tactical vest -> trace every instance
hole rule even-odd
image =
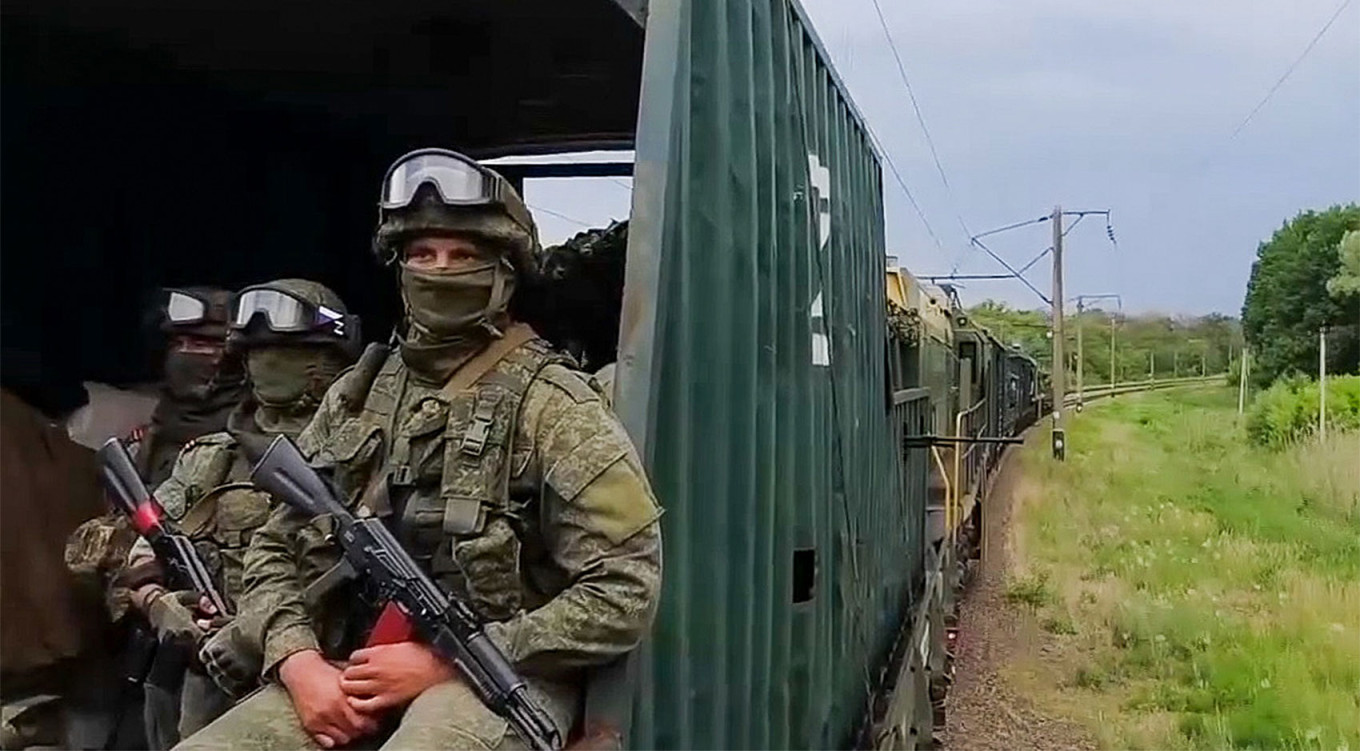
[[[408,373],[397,352],[391,353],[373,379],[360,410],[337,425],[318,448],[312,463],[333,468],[337,486],[362,516],[385,516],[399,540],[445,589],[460,596],[485,620],[507,620],[523,607],[524,590],[520,561],[525,533],[537,524],[525,525],[534,497],[511,497],[510,477],[528,463],[528,449],[512,446],[523,400],[531,384],[550,363],[574,367],[571,358],[553,351],[546,342],[533,337],[505,354],[467,388],[441,390],[418,399],[405,417],[398,414],[406,392]]]
[[[265,523],[269,514],[269,496],[249,482],[251,466],[235,439],[225,432],[202,437],[191,442],[189,451],[198,452],[195,470],[184,490],[184,504],[177,509],[174,503],[167,503],[167,512],[190,538],[224,594],[233,601],[238,600],[243,591],[243,559],[253,534]]]

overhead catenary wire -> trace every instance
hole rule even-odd
[[[1295,59],[1265,95],[1238,125],[1229,137],[1229,141],[1235,139],[1264,107],[1274,95],[1288,79],[1345,10],[1351,4],[1352,0],[1343,0],[1332,15],[1311,40],[1300,55]]]
[[[897,184],[908,200],[937,248],[942,247],[938,236],[931,225],[920,205],[906,183],[892,159],[871,127],[866,122],[865,127],[871,141],[887,165]]]
[[[553,210],[530,204],[525,204],[533,211],[547,214],[571,223],[586,229],[590,229],[592,225],[586,222]]]
[[[871,0],[881,28],[887,41],[901,79],[939,175],[948,195],[956,217],[967,238],[972,234],[957,208],[951,186],[917,98],[912,87],[902,59],[883,12],[879,0]]]

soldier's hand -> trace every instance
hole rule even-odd
[[[372,713],[406,705],[428,688],[456,677],[455,668],[424,644],[413,642],[401,642],[360,649],[351,655],[349,666],[343,671],[340,686],[349,696],[349,705],[360,712]]]
[[[303,727],[320,746],[328,748],[345,745],[352,741],[375,732],[378,726],[377,720],[351,707],[339,685],[341,671],[330,664],[315,649],[292,654],[284,660],[278,671],[280,680],[288,692]]]
[[[162,641],[170,641],[193,648],[206,633],[206,629],[200,627],[194,611],[198,597],[196,593],[183,591],[177,592],[161,592],[149,601],[146,611],[148,619]]]
[[[218,612],[216,607],[208,596],[202,594],[195,603],[196,611],[196,624],[207,633],[216,632],[230,622],[230,617]]]

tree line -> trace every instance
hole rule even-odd
[[[1285,222],[1270,238],[1259,245],[1249,281],[1242,312],[1245,335],[1251,348],[1253,380],[1262,387],[1291,374],[1317,377],[1322,335],[1327,339],[1327,372],[1340,375],[1360,372],[1360,206],[1353,203],[1320,211],[1305,211]]]
[[[1065,335],[1069,377],[1076,376],[1079,350],[1082,376],[1086,384],[1109,383],[1112,370],[1117,382],[1221,373],[1235,368],[1243,348],[1242,327],[1236,319],[1217,313],[1201,316],[1176,316],[1154,313],[1126,315],[1118,311],[1094,307],[1065,317]],[[968,309],[970,316],[1007,345],[1016,346],[1037,360],[1044,369],[1052,371],[1051,317],[1047,311],[1016,309],[996,300],[987,300]]]

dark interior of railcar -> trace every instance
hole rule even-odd
[[[123,385],[156,379],[155,337],[147,336],[144,307],[161,286],[211,283],[230,288],[284,276],[306,276],[330,284],[363,319],[367,340],[386,339],[398,310],[394,282],[367,255],[378,179],[391,159],[410,148],[438,144],[480,156],[630,146],[636,121],[643,37],[641,0],[403,0],[381,3],[270,3],[259,0],[160,1],[10,0],[3,5],[2,246],[0,338],[5,386],[46,401],[69,399],[84,379]]]

